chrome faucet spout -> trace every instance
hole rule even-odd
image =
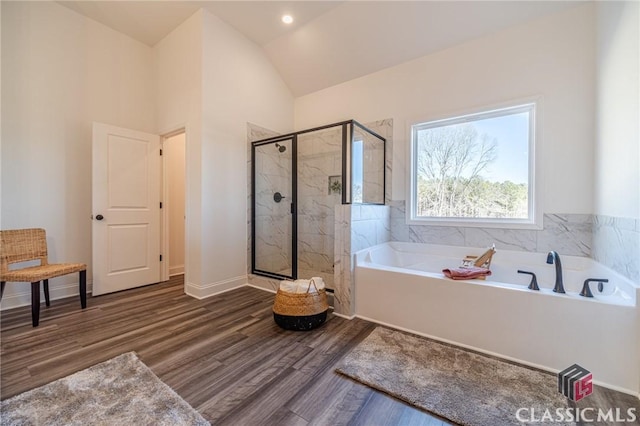
[[[555,270],[556,274],[555,285],[553,291],[557,293],[565,293],[563,284],[562,267],[560,259],[558,253],[554,251],[550,251],[547,256],[546,264],[555,264]]]

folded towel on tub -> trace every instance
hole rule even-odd
[[[462,280],[482,278],[492,275],[489,269],[480,267],[472,266],[467,267],[461,267],[450,269],[443,269],[444,275],[448,278],[456,280]]]

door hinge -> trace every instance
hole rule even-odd
[[[160,255],[159,258],[160,261],[162,261],[162,255]]]
[[[164,155],[163,154],[163,150],[161,148],[160,150],[160,156]]]
[[[160,205],[160,209],[164,208],[163,207],[163,203],[161,202],[158,204]]]

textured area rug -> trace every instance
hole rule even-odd
[[[557,380],[555,376],[456,348],[427,339],[392,330],[378,327],[346,357],[338,368],[338,372],[425,410],[462,425],[508,425],[521,424],[516,416],[517,410],[524,407],[520,414],[526,418],[533,410],[539,418],[547,409],[554,413],[556,409],[569,407],[568,400],[557,391]]]
[[[210,425],[205,419],[140,361],[134,353],[130,352],[35,389],[20,394],[1,403],[1,425],[182,425]]]

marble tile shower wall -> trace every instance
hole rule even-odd
[[[270,289],[274,291],[277,289],[277,281],[259,277],[251,274],[251,248],[252,244],[251,223],[251,180],[252,176],[251,171],[252,167],[251,158],[251,142],[276,136],[279,134],[248,122],[247,127],[247,270],[249,283],[266,289]]]
[[[636,283],[640,283],[640,219],[624,218],[596,215],[593,222],[593,243],[592,257],[597,261],[626,276]]]
[[[329,287],[333,289],[334,273],[334,246],[335,218],[334,207],[341,203],[341,188],[331,186],[331,182],[341,182],[342,166],[342,134],[341,127],[337,127],[300,135],[298,139],[298,179],[297,183],[298,199],[298,265],[299,271],[313,271],[323,278]]]
[[[352,315],[354,311],[351,286],[353,286],[351,256],[355,252],[366,247],[388,241],[391,235],[389,224],[390,210],[388,206],[360,206],[340,205],[341,195],[337,193],[330,194],[328,177],[341,175],[341,134],[339,129],[329,129],[329,131],[317,132],[300,136],[298,142],[298,205],[299,259],[307,258],[306,262],[299,263],[299,270],[305,270],[311,267],[324,277],[333,276],[336,294],[342,296],[334,301],[336,314]],[[251,174],[251,142],[278,135],[276,133],[249,123],[248,130],[247,180],[248,184],[247,215],[247,233],[248,237],[247,254],[250,284],[274,291],[278,289],[279,281],[250,274],[251,262],[251,198],[250,194]],[[384,166],[386,175],[390,177],[392,157],[393,120],[386,119],[364,125],[387,139],[385,151],[386,159]],[[391,199],[391,179],[386,179],[385,184],[386,203]],[[329,273],[322,272],[317,269],[318,264]]]

